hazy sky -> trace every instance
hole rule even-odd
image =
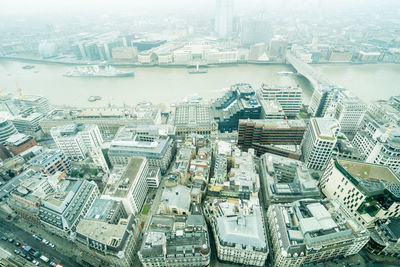
[[[1,5],[0,14],[44,14],[55,13],[62,14],[88,12],[120,12],[149,11],[160,12],[167,10],[195,11],[196,10],[214,10],[216,0],[0,0]],[[331,8],[336,6],[354,8],[369,5],[376,6],[385,5],[400,6],[400,0],[234,0],[236,9],[250,8],[255,9],[262,7],[267,8],[282,8],[295,6],[325,8]]]

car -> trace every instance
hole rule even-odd
[[[35,238],[37,238],[37,235],[35,234],[31,235]]]
[[[14,253],[18,255],[20,254],[20,251],[16,250],[14,250]]]
[[[22,243],[17,242],[16,241],[15,246],[19,247],[21,244]]]
[[[24,249],[25,249],[26,245],[22,245],[21,248]]]
[[[2,236],[2,238],[1,239],[5,241],[7,241],[7,237],[6,236]]]
[[[19,255],[24,258],[28,257],[24,254],[22,253],[21,253]]]
[[[45,239],[42,239],[44,240],[40,240],[45,244],[48,245],[49,243],[50,242]]]
[[[32,261],[34,259],[32,258],[29,256],[28,256],[26,258],[28,261]]]
[[[55,262],[51,262],[49,265],[49,266],[54,267],[56,266],[56,263]]]
[[[13,243],[14,241],[14,239],[10,238],[9,237],[8,242]]]
[[[51,243],[47,244],[52,248],[55,248],[55,245]]]
[[[33,260],[32,263],[36,265],[39,265],[39,262],[35,260]]]

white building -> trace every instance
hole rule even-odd
[[[215,25],[215,31],[217,35],[218,38],[220,38],[224,39],[230,37],[231,34],[233,29],[233,0],[216,0],[216,4]]]
[[[320,188],[327,198],[336,198],[346,206],[355,216],[361,223],[367,227],[373,227],[376,220],[392,217],[400,217],[400,180],[390,168],[384,166],[356,161],[335,159],[331,161],[320,181]]]
[[[214,199],[205,204],[204,212],[212,227],[216,245],[218,258],[222,260],[244,265],[260,266],[264,266],[269,252],[266,237],[266,232],[263,213],[259,205],[251,201],[237,199],[233,200]]]
[[[339,94],[336,111],[336,117],[341,127],[341,131],[346,134],[355,134],[360,125],[363,117],[368,107],[363,103],[361,101],[358,97],[354,96],[349,90],[343,90]]]
[[[331,157],[332,151],[334,148],[337,141],[337,136],[340,130],[340,126],[337,120],[328,118],[311,118],[309,123],[303,144],[302,151],[303,149],[303,156],[308,168],[318,170],[322,170],[325,168]]]
[[[369,239],[370,235],[364,226],[358,222],[347,208],[337,200],[319,200],[305,199],[286,204],[276,204],[269,206],[267,218],[268,222],[273,251],[272,260],[272,266],[277,267],[298,267],[319,262],[326,261],[333,258],[350,256],[356,254],[365,246]]]
[[[390,167],[398,174],[400,174],[400,128],[397,127],[395,128],[391,126],[387,127],[381,126],[383,127],[378,128],[373,125],[373,123],[368,123],[363,130],[358,131],[354,138],[352,142],[360,151],[366,158],[366,162],[372,163],[379,164]]]
[[[40,130],[41,128],[39,122],[46,117],[45,116],[45,115],[41,113],[35,113],[37,112],[26,115],[21,115],[15,116],[12,120],[12,121],[14,125],[20,133],[28,133],[33,134]]]
[[[258,92],[258,96],[260,100],[273,101],[277,101],[282,108],[286,116],[291,116],[289,117],[297,116],[299,113],[303,103],[302,89],[300,87],[282,86],[274,86],[262,84]]]
[[[106,199],[114,199],[112,200],[122,201],[125,209],[129,214],[138,214],[141,210],[145,200],[148,190],[147,182],[146,179],[148,171],[148,162],[146,158],[142,157],[131,157],[127,166],[123,170],[121,174],[111,174],[101,198]]]
[[[73,160],[81,160],[86,158],[89,153],[96,150],[100,148],[103,142],[103,140],[97,125],[73,124],[67,124],[67,125],[51,128],[51,135],[59,149],[68,157]]]
[[[0,118],[0,144],[4,144],[7,139],[11,136],[19,132],[17,130],[11,121],[6,118]]]

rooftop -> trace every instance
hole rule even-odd
[[[190,188],[180,185],[176,185],[178,186],[170,187],[165,187],[162,194],[160,202],[164,202],[167,206],[175,207],[179,208],[183,210],[189,210],[190,206]]]
[[[311,121],[313,127],[316,132],[318,137],[325,140],[332,141],[336,140],[336,136],[337,132],[340,128],[340,126],[337,120],[336,119],[326,118],[312,118]]]
[[[139,171],[142,165],[145,164],[145,157],[131,157],[129,161],[122,174],[122,175],[118,176],[114,179],[109,180],[104,192],[103,194],[115,196],[113,197],[125,198],[127,195],[134,182],[142,174]]]
[[[288,129],[296,127],[303,128],[307,127],[304,121],[305,120],[291,120],[273,119],[257,120],[253,120],[247,119],[249,120],[240,120],[239,124],[240,123],[244,123],[248,122],[257,124],[257,125],[261,126],[265,129]]]
[[[14,146],[18,146],[34,138],[31,137],[31,136],[23,134],[24,133],[18,133],[9,137],[6,141],[7,144],[10,144]]]

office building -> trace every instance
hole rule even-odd
[[[53,191],[45,196],[40,202],[39,211],[40,220],[46,229],[61,236],[67,237],[72,233],[74,233],[79,222],[86,214],[90,207],[98,196],[99,192],[97,185],[93,181],[89,182],[85,180],[80,180],[69,178],[65,178],[57,181],[53,186]]]
[[[37,145],[37,143],[35,139],[31,136],[20,133],[11,136],[6,140],[5,145],[7,148],[14,156],[19,154],[27,150],[32,147]]]
[[[325,169],[331,157],[332,153],[337,141],[337,136],[340,130],[340,126],[337,120],[328,118],[311,118],[307,128],[307,132],[305,136],[302,148],[304,161],[309,169],[321,170]]]
[[[51,128],[62,126],[66,124],[80,123],[87,124],[94,124],[98,126],[103,137],[111,140],[121,127],[129,125],[146,125],[159,124],[161,121],[161,115],[159,109],[147,103],[137,104],[133,109],[121,108],[96,108],[84,109],[80,111],[66,112],[60,115],[56,114],[53,115],[40,121],[40,124],[44,133],[50,133]]]
[[[210,109],[208,105],[200,104],[194,103],[196,104],[180,104],[176,105],[172,124],[176,127],[176,136],[183,136],[188,134],[193,133],[204,135],[210,135],[217,132],[218,128],[218,124],[213,120],[213,116]]]
[[[56,127],[51,129],[51,134],[58,148],[68,157],[72,160],[81,160],[86,158],[90,152],[96,149],[101,147],[103,140],[97,125],[72,124],[68,124],[61,127]]]
[[[43,151],[37,155],[32,157],[28,162],[31,165],[36,167],[41,172],[45,174],[51,175],[57,172],[61,172],[68,173],[71,168],[71,164],[69,159],[59,150],[46,150],[48,151]]]
[[[320,85],[320,86],[314,88],[314,91],[312,95],[308,109],[308,112],[314,117],[325,117],[325,115],[327,111],[331,106],[335,106],[336,107],[337,96],[338,92],[342,89],[331,86]]]
[[[369,229],[371,235],[370,242],[366,246],[366,250],[370,253],[375,255],[384,256],[395,257],[400,258],[400,218],[391,217],[385,220],[379,220],[376,222],[374,227]]]
[[[180,214],[190,214],[190,202],[191,204],[190,188],[182,185],[178,185],[174,186],[166,186],[163,191],[161,197],[158,211],[159,213]]]
[[[321,196],[319,189],[316,182],[312,177],[308,169],[303,162],[296,160],[272,154],[266,153],[261,156],[261,182],[263,190],[264,202],[265,204],[278,203],[287,203],[306,198],[320,198]]]
[[[18,131],[19,132],[21,133],[34,134],[40,130],[40,122],[45,116],[44,114],[40,113],[31,113],[28,115],[21,115],[15,116],[12,120],[12,122]]]
[[[143,157],[131,157],[128,162],[127,166],[123,168],[120,174],[111,174],[108,180],[102,196],[103,199],[110,199],[122,202],[126,211],[130,214],[138,214],[142,209],[148,190],[148,188],[146,179],[149,167],[147,159]]]
[[[225,39],[231,37],[231,36],[233,29],[233,0],[216,0],[216,4],[215,25],[215,32],[218,38]]]
[[[53,108],[51,107],[47,98],[41,96],[27,95],[22,98],[16,99],[15,102],[16,105],[23,109],[28,109],[32,108],[33,112],[40,113],[46,115],[51,112]]]
[[[342,133],[339,133],[335,147],[332,152],[332,158],[346,159],[359,160],[361,161],[365,159],[365,154],[361,153],[359,149],[351,143],[347,137],[347,136]]]
[[[246,151],[250,148],[253,148],[256,152],[258,156],[268,152],[284,156],[288,156],[294,158],[299,158],[301,154],[299,154],[297,146],[299,146],[302,142],[304,133],[306,129],[306,123],[302,120],[279,120],[276,119],[272,120],[239,120],[238,141],[238,145],[242,150]]]
[[[367,124],[360,130],[356,134],[352,142],[359,150],[364,157],[366,162],[372,163],[379,164],[392,168],[395,173],[400,174],[400,127],[396,127],[388,126],[388,127],[377,125],[371,122]]]
[[[17,129],[15,127],[10,120],[9,120],[5,118],[0,118],[0,144],[4,144],[9,137],[13,135],[18,133]]]
[[[327,198],[336,198],[344,204],[355,216],[361,223],[367,227],[372,227],[375,221],[392,217],[400,217],[400,203],[399,199],[400,193],[400,179],[390,168],[380,165],[356,161],[335,159],[331,161],[320,181],[320,188]]]
[[[129,128],[124,128],[124,131],[118,132],[111,144],[108,154],[110,161],[113,166],[118,165],[126,165],[131,157],[135,156],[140,157],[146,157],[150,166],[159,167],[162,173],[165,173],[172,159],[175,145],[174,141],[169,136],[159,137],[148,135],[135,134],[135,132],[130,131]]]
[[[341,132],[345,134],[349,134],[352,136],[354,135],[359,127],[365,113],[367,109],[367,107],[359,98],[355,96],[347,90],[339,92],[338,102],[337,103],[336,118],[340,124],[341,128]]]
[[[80,255],[80,262],[90,264],[96,266],[132,266],[135,254],[134,251],[138,237],[138,230],[135,217],[130,214],[128,215],[124,209],[122,203],[114,200],[96,199],[88,211],[85,217],[81,219],[76,229],[76,237],[75,242],[81,250],[83,255]]]
[[[262,107],[261,115],[261,119],[269,119],[267,120],[274,119],[279,119],[283,120],[285,117],[285,113],[281,105],[278,101],[274,100],[276,101],[259,100],[260,103]]]
[[[305,199],[286,204],[273,204],[268,209],[267,217],[272,245],[273,250],[272,261],[272,265],[278,267],[284,267],[289,266],[298,267],[309,264],[326,261],[334,258],[351,256],[357,253],[365,246],[369,239],[370,235],[366,228],[354,218],[350,211],[337,200],[317,200]]]
[[[209,237],[206,223],[203,216],[199,211],[192,215],[153,215],[150,219],[150,223],[148,228],[144,235],[142,244],[138,253],[139,259],[144,267],[158,266],[162,267],[189,266],[209,266],[211,253]]]
[[[220,260],[243,265],[264,266],[269,252],[266,237],[266,232],[263,213],[259,205],[251,201],[235,199],[230,199],[226,200],[220,199],[213,199],[206,202],[204,209],[205,215],[211,225],[217,250],[217,255]]]
[[[303,103],[303,99],[302,90],[300,87],[282,86],[277,86],[267,85],[263,83],[258,91],[258,97],[260,100],[273,101],[277,101],[281,106],[284,112],[287,117],[296,117],[299,113]]]
[[[240,83],[231,86],[229,91],[220,98],[218,98],[211,104],[211,108],[214,119],[218,124],[218,128],[220,132],[230,132],[238,130],[238,123],[240,119],[259,119],[261,115],[261,106],[255,96],[255,92],[250,84]]]
[[[156,167],[149,167],[149,171],[148,171],[146,179],[148,188],[158,188],[158,187],[160,183],[161,177],[161,173],[160,168]]]
[[[38,224],[40,223],[39,208],[41,200],[45,198],[49,194],[54,193],[54,186],[57,184],[58,180],[64,178],[66,175],[62,173],[55,173],[54,175],[38,174],[33,170],[29,169],[18,177],[19,181],[15,185],[15,190],[12,190],[9,197],[7,201],[8,205],[20,216],[25,219]]]

